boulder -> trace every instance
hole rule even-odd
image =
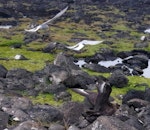
[[[8,71],[3,65],[0,65],[0,77],[5,78]]]
[[[15,130],[30,130],[34,129],[41,130],[47,130],[47,129],[39,125],[39,123],[32,120],[27,120],[29,121],[25,121],[21,123],[17,126],[14,128],[12,129]]]
[[[68,126],[73,125],[77,123],[79,123],[79,119],[82,114],[84,110],[84,104],[76,102],[70,102],[63,104],[63,106],[61,108],[62,113],[63,111],[64,116],[64,120],[65,122]]]
[[[105,67],[98,64],[86,64],[82,66],[84,67],[83,68],[89,69],[89,70],[102,73],[109,73],[110,71],[110,69]]]
[[[103,130],[113,130],[111,129],[116,130],[130,130],[128,129],[133,130],[137,130],[136,128],[122,121],[115,117],[111,116],[101,116],[95,120],[92,124],[87,127],[81,130],[98,130],[102,129]]]
[[[30,110],[29,109],[27,113],[30,115],[30,116],[32,120],[37,121],[43,123],[48,123],[48,124],[52,122],[62,121],[63,119],[63,113],[59,110],[58,109],[58,108],[53,107],[49,105],[34,105]]]
[[[145,93],[144,91],[135,90],[131,90],[127,92],[123,97],[122,102],[124,104],[128,102],[126,101],[129,101],[131,99],[138,98],[139,99],[143,99],[144,101],[144,97]]]
[[[128,59],[123,60],[123,63],[128,64],[126,65],[130,66],[130,68],[138,67],[142,69],[147,68],[148,64],[148,61],[149,59],[147,55],[137,55],[139,54],[133,56],[130,58],[126,58]]]
[[[0,129],[3,130],[7,127],[9,119],[9,115],[6,113],[0,110]]]
[[[118,70],[116,70],[116,72],[115,70],[109,78],[109,81],[111,85],[119,88],[125,87],[128,83],[129,80],[128,79],[124,74],[122,71]]]

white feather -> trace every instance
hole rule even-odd
[[[78,51],[82,49],[85,45],[96,45],[102,43],[104,41],[100,41],[86,40],[82,40],[82,41],[73,46],[67,46],[67,48],[73,50]]]
[[[90,94],[83,89],[77,88],[73,88],[72,90],[82,95],[82,96],[86,96]]]
[[[104,92],[104,88],[106,83],[104,81],[101,86],[100,91],[102,94]]]
[[[68,6],[65,8],[57,14],[51,19],[50,19],[47,21],[39,25],[34,28],[27,30],[29,29],[25,29],[25,31],[30,32],[35,32],[39,30],[39,29],[43,29],[48,28],[48,24],[52,23],[52,22],[58,18],[66,12],[68,8]]]
[[[144,33],[150,33],[150,28],[149,28],[145,30]]]

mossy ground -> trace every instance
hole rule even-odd
[[[110,13],[114,14],[114,15],[118,14],[125,17],[125,13],[113,7],[109,7],[109,10],[105,11],[100,9],[94,10],[88,13],[95,15],[103,21],[96,21],[88,25],[81,21],[78,23],[71,22],[69,18],[66,21],[56,22],[55,26],[51,26],[49,30],[51,39],[51,42],[58,42],[70,45],[74,45],[76,43],[70,42],[70,39],[75,38],[87,39],[102,40],[112,41],[115,44],[109,45],[103,43],[95,46],[87,46],[84,48],[82,53],[73,53],[74,56],[78,57],[82,57],[94,55],[98,51],[102,48],[110,48],[116,52],[133,50],[134,43],[140,42],[140,38],[143,34],[144,36],[143,32],[138,32],[136,29],[127,27],[127,21],[121,18],[114,19],[113,14],[111,17]],[[55,54],[51,54],[43,53],[40,51],[28,51],[27,48],[33,48],[40,49],[46,46],[47,42],[38,41],[34,41],[27,46],[23,45],[24,42],[23,40],[25,35],[24,29],[27,27],[32,20],[28,18],[19,18],[19,25],[15,27],[8,30],[1,29],[0,34],[0,58],[8,58],[8,60],[0,60],[0,64],[4,65],[7,69],[18,68],[24,68],[30,71],[33,71],[42,69],[47,61],[51,62],[55,59]],[[114,88],[111,95],[116,99],[117,95],[126,93],[129,89],[140,89],[144,90],[144,87],[136,87],[135,88],[136,84],[145,83],[150,84],[150,80],[143,77],[129,76],[129,83],[127,87],[121,89],[119,88]],[[34,103],[46,103],[54,105],[58,105],[63,102],[57,102],[53,100],[53,95],[47,94],[41,94],[35,98],[31,98]],[[127,37],[114,39],[113,35],[114,36],[118,31],[128,32],[133,39]],[[108,31],[101,32],[101,29],[99,25],[110,22],[112,20],[112,30]],[[75,93],[70,90],[68,90],[72,95],[72,100],[77,101],[83,101],[83,97]],[[30,60],[22,61],[14,60],[14,56],[17,54],[21,54]],[[110,76],[110,74],[95,73],[90,71],[84,70],[85,71],[92,75],[102,75],[106,77]],[[15,44],[22,44],[22,49],[12,49],[11,46]],[[146,14],[143,23],[148,23],[149,16]],[[105,34],[106,38],[105,39],[101,37],[101,34]],[[80,36],[74,35],[77,33],[84,34]],[[149,47],[144,50],[150,50],[150,47]],[[39,22],[43,23],[43,20],[39,20]],[[90,8],[97,8],[94,6]]]

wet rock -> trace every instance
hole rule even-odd
[[[134,55],[133,57],[123,60],[123,63],[128,64],[131,68],[138,67],[142,69],[147,68],[148,64],[148,57],[145,55]]]
[[[126,101],[130,101],[128,100],[136,98],[144,100],[144,96],[145,92],[136,90],[131,90],[127,92],[123,97],[122,103],[124,104],[128,102]]]
[[[92,77],[90,77],[90,76],[85,74],[85,76],[83,73],[82,75],[72,76],[68,77],[64,82],[64,85],[69,88],[80,88],[87,89],[87,85],[94,84],[95,84],[96,79]]]
[[[43,123],[48,123],[48,124],[52,122],[61,121],[62,121],[63,117],[62,111],[61,113],[57,108],[55,108],[49,105],[36,105],[32,107],[28,112],[28,113],[33,120],[42,122]]]
[[[110,71],[110,69],[105,67],[98,64],[87,64],[83,65],[84,68],[97,72],[105,73],[109,73]]]
[[[144,107],[148,105],[150,105],[150,102],[140,99],[136,98],[132,99],[127,102],[127,105],[131,107],[138,108]]]
[[[103,53],[101,53],[105,59],[107,61],[111,60],[115,60],[117,58],[113,50],[106,48],[102,48],[101,51]]]
[[[85,62],[90,63],[91,62],[96,64],[97,63],[102,60],[105,60],[105,58],[102,54],[98,53],[97,52],[94,56],[88,57],[85,58]]]
[[[9,116],[8,114],[0,110],[0,128],[1,130],[6,128],[8,124]]]
[[[114,117],[108,116],[100,116],[100,117],[96,119],[98,120],[96,120],[90,125],[84,129],[81,130],[93,130],[91,129],[96,130],[101,130],[99,129],[106,130],[112,130],[112,128],[118,130],[129,130],[127,129],[134,130],[138,130],[134,127],[129,125],[130,124],[125,123],[122,121]]]
[[[110,84],[113,86],[120,88],[125,87],[128,83],[128,78],[124,75],[122,71],[118,70],[117,70],[113,72],[109,79]]]
[[[138,75],[138,76],[143,74],[143,70],[139,67],[134,67],[132,73],[134,75]]]
[[[0,65],[0,77],[5,78],[8,71],[3,65]]]

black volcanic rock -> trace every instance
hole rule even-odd
[[[3,65],[0,65],[0,77],[6,77],[6,75],[8,71]]]

